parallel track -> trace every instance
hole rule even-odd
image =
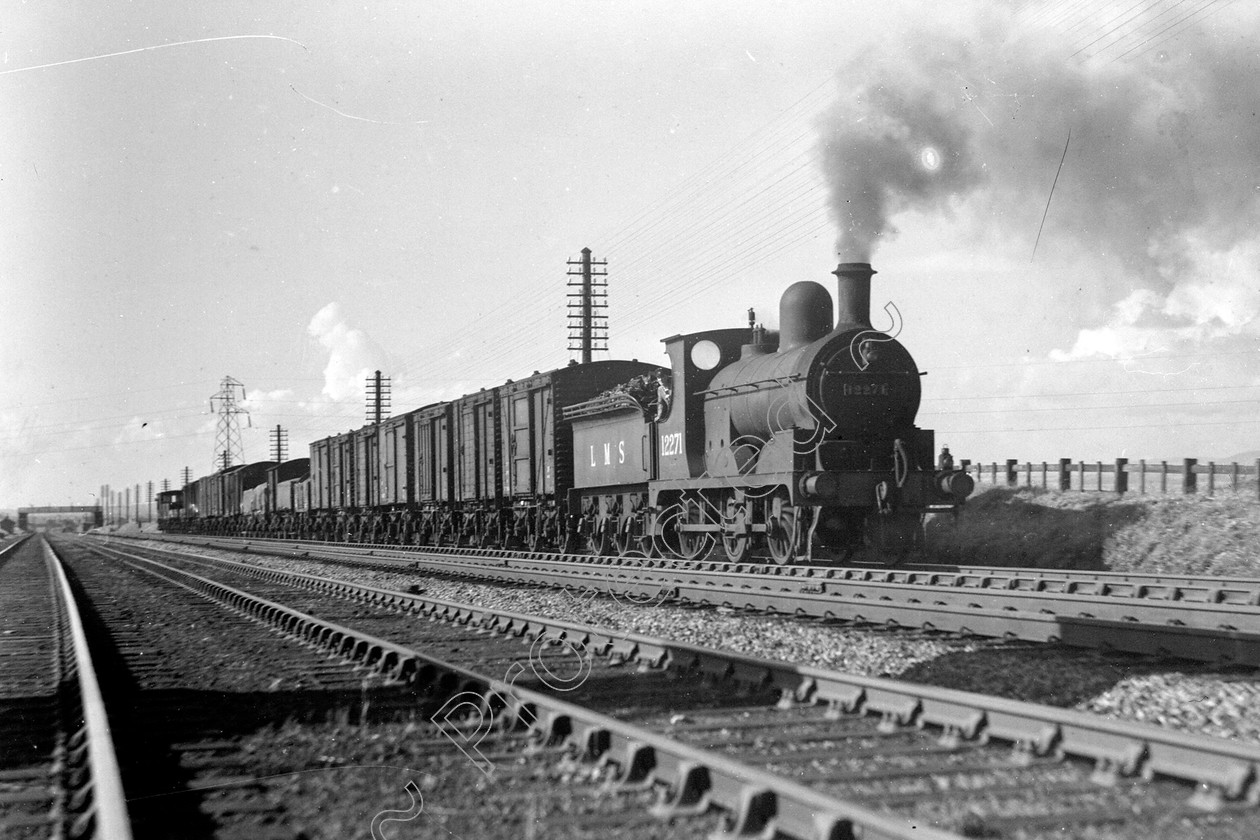
[[[611,559],[488,551],[442,550],[284,541],[182,537],[178,541],[223,548],[396,569],[414,568],[484,579],[592,589],[642,598],[665,596],[684,602],[995,637],[1002,637],[1254,667],[1260,666],[1260,581],[1236,578],[1223,580],[1025,570],[885,570],[809,567],[756,567],[662,561],[623,563]]]
[[[660,814],[695,817],[716,806],[728,811],[733,834],[775,830],[791,837],[935,837],[926,820],[967,836],[1058,836],[1102,825],[1123,827],[1122,836],[1137,837],[1172,827],[1211,835],[1227,819],[1231,830],[1260,825],[1260,749],[1013,701],[874,678],[862,678],[713,651],[665,640],[524,616],[237,562],[165,555],[165,575],[180,575],[209,596],[225,600],[304,640],[416,683],[430,708],[462,690],[484,709],[500,709],[499,722],[522,726],[544,743],[564,743],[588,759],[604,762],[621,785],[658,787],[667,793]],[[514,636],[561,639],[624,661],[637,661],[651,681],[658,668],[679,677],[667,704],[662,694],[670,683],[651,682],[652,708],[639,709],[627,699],[644,695],[626,676],[615,693],[632,725],[535,691],[511,689],[464,664],[434,661],[420,651],[297,611],[269,598],[293,599],[298,589],[335,595],[350,602]],[[711,691],[687,705],[699,679],[729,683],[742,692],[740,705],[715,703]],[[156,565],[155,551],[131,546],[116,552],[131,562]],[[588,699],[576,690],[570,700]]]

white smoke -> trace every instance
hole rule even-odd
[[[330,352],[324,371],[323,394],[334,401],[344,400],[364,393],[364,381],[375,370],[381,368],[384,353],[365,332],[348,323],[338,303],[334,301],[323,307],[311,320],[307,328],[309,334]]]

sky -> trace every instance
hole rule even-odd
[[[237,380],[245,460],[267,460],[274,427],[287,431],[290,457],[304,456],[310,441],[364,424],[365,380],[376,369],[390,379],[394,414],[567,363],[566,264],[587,247],[608,264],[609,357],[663,362],[663,336],[746,324],[748,308],[775,327],[780,293],[799,279],[832,285],[838,260],[873,262],[873,325],[897,334],[926,373],[919,421],[960,457],[981,460],[1221,459],[1260,448],[1260,117],[1260,10],[1236,0],[960,3],[754,2],[271,3],[100,2],[86,15],[80,2],[0,3],[0,467],[0,506],[95,504],[103,484],[115,490],[212,472],[221,381]]]

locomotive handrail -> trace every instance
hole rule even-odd
[[[741,388],[747,388],[751,390],[758,390],[762,385],[776,384],[782,387],[786,387],[793,382],[800,381],[805,378],[797,372],[786,376],[734,384],[695,392],[696,396],[711,395],[718,395],[726,391],[737,394]]]

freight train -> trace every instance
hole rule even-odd
[[[688,558],[721,556],[732,562],[767,556],[778,564],[846,559],[861,549],[896,558],[921,541],[926,517],[958,513],[974,486],[965,472],[934,464],[934,433],[914,425],[921,397],[920,370],[898,340],[872,328],[869,317],[871,266],[844,262],[837,268],[838,310],[826,286],[800,281],[783,292],[777,334],[756,325],[683,334],[664,339],[668,368],[631,361],[572,363],[311,443],[309,459],[235,466],[159,496],[161,526],[167,531],[409,545],[453,545]]]

